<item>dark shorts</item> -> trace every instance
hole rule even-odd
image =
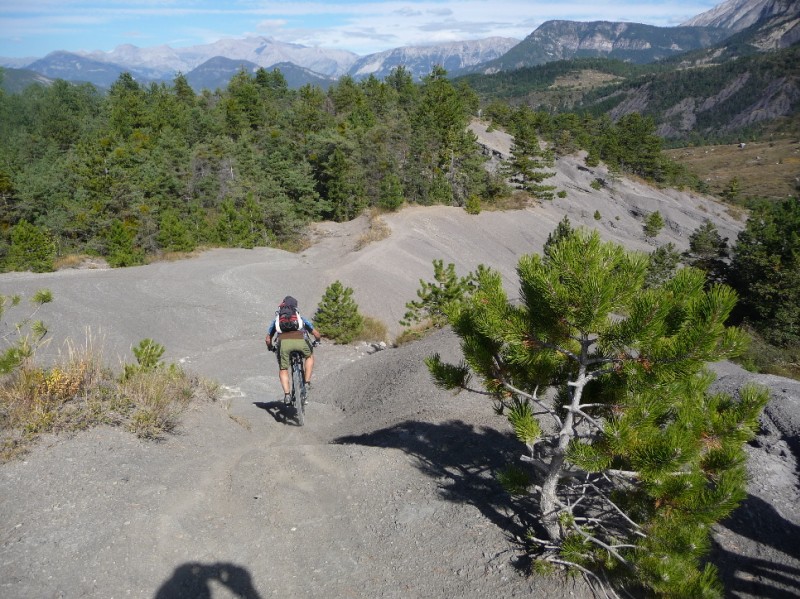
[[[288,370],[290,366],[290,353],[293,351],[301,351],[306,359],[312,355],[312,348],[309,342],[305,339],[281,339],[278,344],[278,354],[279,368],[282,370]]]

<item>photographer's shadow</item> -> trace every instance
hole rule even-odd
[[[237,597],[244,599],[261,599],[261,595],[255,590],[250,573],[245,569],[230,563],[224,563],[204,564],[190,561],[176,568],[171,578],[162,585],[157,592],[153,599],[213,599],[211,582],[226,588]]]
[[[717,565],[729,597],[756,596],[766,599],[787,599],[800,597],[800,527],[785,518],[771,505],[762,499],[750,494],[730,516],[721,522],[720,526],[761,546],[756,555],[740,551],[736,552],[724,548],[717,540],[713,540],[710,561]],[[770,548],[785,555],[773,554]]]

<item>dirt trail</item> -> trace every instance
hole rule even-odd
[[[475,597],[590,597],[582,582],[526,577],[515,538],[523,532],[493,474],[520,451],[503,420],[495,417],[482,395],[442,393],[430,383],[421,358],[436,351],[452,361],[458,358],[458,341],[446,331],[410,346],[373,353],[365,347],[322,346],[318,351],[315,393],[303,429],[281,420],[275,362],[263,345],[264,327],[278,300],[288,292],[300,299],[300,309],[309,313],[335,278],[352,287],[362,312],[381,318],[395,334],[406,301],[414,297],[420,278],[431,279],[433,258],[455,263],[462,274],[482,263],[501,269],[511,293],[516,287],[514,268],[520,254],[538,250],[562,215],[642,250],[650,247],[641,234],[641,215],[656,205],[670,224],[659,241],[686,247],[689,233],[709,214],[723,231],[735,232],[740,224],[707,199],[661,192],[627,182],[595,195],[588,185],[594,175],[572,159],[558,169],[569,197],[523,211],[472,216],[457,208],[413,208],[385,217],[393,235],[356,253],[351,250],[367,221],[317,226],[318,243],[298,256],[271,249],[210,251],[192,260],[129,269],[69,271],[40,275],[17,273],[0,275],[0,292],[29,294],[42,287],[51,288],[56,299],[40,315],[50,326],[53,342],[43,359],[54,356],[65,338],[82,339],[87,326],[104,344],[107,362],[132,359],[129,348],[148,336],[167,346],[168,358],[222,383],[225,397],[220,404],[193,407],[179,433],[160,443],[141,442],[121,431],[102,427],[70,437],[46,437],[26,458],[0,467],[0,596],[11,599],[35,597],[133,597],[167,599],[183,597]],[[796,456],[784,430],[768,424],[760,445],[750,450],[754,480],[746,508],[720,530],[715,550],[734,597],[789,597],[800,584],[800,561],[797,556],[798,505]],[[800,393],[795,382],[767,380],[792,418]],[[732,389],[749,376],[733,368],[726,379]],[[596,208],[605,216],[598,222],[591,216]]]
[[[277,421],[277,402],[253,402],[251,397],[235,399],[230,410],[238,413],[237,423],[220,406],[202,405],[189,414],[182,433],[159,444],[138,442],[122,432],[101,428],[69,439],[49,438],[25,460],[5,465],[2,471],[4,529],[2,541],[3,597],[199,597],[206,584],[214,597],[230,596],[223,587],[249,597],[363,597],[454,596],[473,597],[526,595],[534,586],[508,563],[515,554],[506,537],[508,530],[487,519],[492,496],[503,497],[483,464],[470,464],[465,445],[488,434],[467,423],[486,408],[480,398],[457,399],[428,390],[420,365],[407,373],[417,381],[397,399],[403,409],[365,408],[387,426],[374,428],[363,414],[348,421],[347,413],[365,399],[339,395],[332,404],[325,397],[311,403],[305,428]],[[406,411],[412,389],[434,405],[418,420]],[[322,347],[319,363],[348,360],[347,349]],[[319,393],[335,384],[337,374],[320,369]],[[403,360],[420,363],[415,350],[409,347]],[[561,583],[536,581],[552,594]],[[481,442],[470,449],[476,457],[485,451]],[[448,496],[460,485],[468,485],[469,491]],[[507,437],[491,428],[492,433],[508,446]],[[457,471],[446,471],[449,462]]]

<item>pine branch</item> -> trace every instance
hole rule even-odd
[[[647,536],[641,532],[642,528],[634,521],[602,491],[594,484],[590,483],[589,486],[596,492],[598,496],[612,507],[616,513],[620,516],[632,526],[634,527],[633,533],[645,537]]]
[[[574,562],[555,557],[546,557],[545,560],[551,563],[562,565],[570,568],[574,568],[578,570],[586,577],[595,582],[603,593],[606,599],[620,599],[619,595],[612,589],[608,583],[601,580],[596,574],[584,567]]]
[[[619,548],[636,548],[632,545],[617,545],[613,546],[606,543],[585,531],[580,527],[574,524],[570,527],[580,534],[585,540],[595,544],[604,549],[625,565],[629,565],[628,561],[616,550]]]
[[[528,341],[537,345],[544,348],[551,349],[568,357],[574,361],[580,363],[580,358],[575,353],[561,347],[561,346],[551,343],[543,341],[538,338],[534,337],[528,337]],[[579,338],[574,340],[579,341]]]
[[[580,406],[577,408],[567,407],[566,409],[571,412],[580,416],[585,419],[593,426],[602,432],[603,428],[602,423],[587,414],[581,409],[584,406]],[[576,422],[576,426],[581,423]]]
[[[539,460],[535,459],[534,455],[527,456],[522,454],[519,459],[523,462],[530,464],[541,473],[546,473],[547,469],[546,465]]]
[[[551,541],[547,540],[540,539],[531,535],[526,538],[540,547],[544,550],[549,551],[556,551],[561,548],[557,545],[553,544]]]
[[[639,472],[633,471],[629,471],[614,469],[609,469],[602,471],[606,474],[609,474],[614,476],[618,476],[636,479],[640,479],[641,475]]]
[[[526,398],[532,401],[543,410],[543,414],[551,415],[559,428],[563,426],[562,421],[555,411],[547,406],[539,400],[537,396],[538,390],[538,385],[535,389],[533,395],[521,390],[512,384],[501,374],[497,377],[503,385],[505,387],[516,394]]]

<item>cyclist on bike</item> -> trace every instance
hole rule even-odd
[[[267,346],[270,351],[276,351],[278,355],[279,371],[279,378],[284,394],[284,403],[289,403],[290,399],[290,353],[296,350],[302,352],[305,358],[304,363],[305,383],[307,392],[311,390],[311,380],[314,362],[313,351],[313,346],[309,339],[309,334],[314,336],[315,344],[320,342],[321,338],[320,334],[314,327],[312,322],[302,317],[297,310],[297,300],[291,296],[286,296],[270,325],[265,340]]]

